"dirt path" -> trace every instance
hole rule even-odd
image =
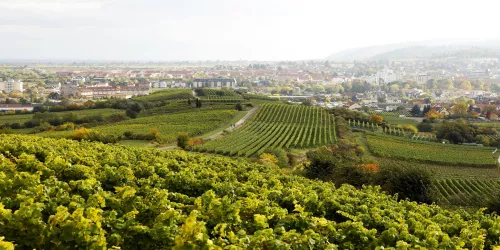
[[[230,127],[226,129],[225,130],[226,131],[232,131],[240,126],[257,110],[258,106],[252,109],[243,117],[234,124],[235,125],[234,127]],[[223,131],[217,133],[212,135],[202,139],[206,140],[210,140],[214,139],[219,136],[225,131],[223,129]]]

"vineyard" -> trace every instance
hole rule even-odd
[[[382,193],[379,187],[368,186],[359,190],[347,184],[337,188],[335,184],[310,180],[300,176],[286,175],[274,168],[225,157],[182,152],[147,149],[17,135],[0,135],[0,246],[12,249],[13,245],[21,249],[286,249],[492,249],[500,243],[500,219],[496,215],[470,214],[464,211],[450,211],[435,205],[426,205],[395,198]]]
[[[279,98],[272,98],[266,95],[258,94],[253,94],[245,93],[247,94],[243,94],[243,97],[247,99],[255,99],[259,100],[274,101],[280,101]]]
[[[93,109],[79,110],[71,111],[53,112],[49,112],[63,116],[69,114],[73,114],[80,118],[88,117],[93,116],[99,115],[105,117],[107,117],[116,114],[122,114],[126,113],[123,110],[106,108],[108,109]],[[20,115],[6,115],[0,116],[0,125],[8,123],[9,124],[17,123],[22,124],[32,119],[34,114],[22,114]]]
[[[437,143],[410,140],[405,138],[381,135],[370,133],[366,135],[368,145],[371,152],[378,156],[399,159],[432,163],[452,165],[459,165],[481,167],[497,167],[497,154],[493,155],[494,148],[486,147],[472,147],[456,145],[445,145]]]
[[[443,204],[448,204],[464,206],[471,206],[484,205],[484,201],[497,196],[500,189],[500,181],[496,180],[481,180],[461,178],[447,178],[434,181],[434,188],[438,196],[438,203]]]
[[[224,97],[242,97],[234,91],[233,90],[221,89],[220,89],[200,88],[195,90],[197,96],[204,97],[211,97],[215,96]]]
[[[172,100],[181,99],[185,99],[194,98],[193,94],[191,89],[164,89],[166,90],[162,90],[151,93],[149,95],[143,96],[134,97],[133,100],[135,100],[147,102],[154,102]]]
[[[408,116],[406,117],[410,117],[413,115],[408,111],[390,111],[392,112],[386,111],[371,111],[370,114],[375,114],[385,116],[395,116],[399,117],[401,115]]]
[[[119,136],[124,134],[124,132],[131,132],[135,134],[149,134],[153,128],[160,132],[160,137],[164,143],[169,143],[175,141],[177,137],[180,133],[187,133],[191,136],[197,136],[214,129],[233,117],[237,111],[235,110],[225,110],[197,109],[193,112],[188,112],[162,115],[142,117],[138,118],[101,126],[93,127],[93,129],[107,135],[112,135]],[[59,131],[55,132],[46,132],[39,134],[42,136],[56,138],[65,138],[74,132],[72,131]]]
[[[253,119],[241,129],[227,135],[221,139],[210,141],[195,149],[202,152],[218,153],[233,156],[235,155],[248,157],[254,155],[259,155],[268,148],[290,148],[294,147],[307,148],[336,142],[336,137],[334,116],[327,114],[325,110],[317,107],[309,107],[298,105],[268,104],[263,104],[254,115]]]
[[[207,97],[202,97],[201,99],[203,103],[209,102],[210,103],[219,103],[217,102],[225,103],[229,103],[242,102],[245,100],[240,96],[205,96]]]

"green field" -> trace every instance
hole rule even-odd
[[[487,127],[496,128],[500,128],[500,122],[486,122],[484,123],[473,123],[471,124],[479,127]]]
[[[165,90],[161,90],[153,92],[146,96],[141,96],[133,98],[131,100],[135,100],[147,102],[151,102],[164,101],[180,99],[190,99],[194,98],[193,94],[191,89],[163,89]]]
[[[122,110],[116,109],[112,109],[106,108],[108,109],[91,109],[81,110],[69,111],[55,112],[51,112],[49,113],[57,114],[62,116],[66,114],[71,113],[75,114],[79,117],[85,117],[90,116],[101,115],[105,117],[115,114],[122,114],[126,113]],[[33,116],[33,114],[22,114],[20,115],[6,115],[0,116],[0,124],[1,124],[10,123],[8,124],[18,123],[22,124],[27,121],[31,120]]]
[[[131,132],[135,134],[149,134],[153,128],[158,130],[164,143],[169,143],[175,141],[177,137],[180,133],[187,133],[191,136],[198,136],[209,131],[216,129],[229,120],[238,112],[235,110],[212,110],[198,109],[197,112],[188,112],[172,114],[161,115],[142,117],[91,128],[106,135],[112,135],[119,136],[126,132]],[[56,132],[43,132],[38,135],[55,138],[64,138],[72,134],[74,131],[58,131]]]
[[[497,167],[497,162],[498,154],[492,155],[494,148],[465,146],[435,143],[411,140],[400,137],[381,135],[371,133],[366,135],[368,145],[371,152],[379,157],[383,157],[413,161],[451,165],[458,165],[480,167]]]
[[[419,124],[419,122],[415,120],[407,118],[401,118],[397,116],[387,115],[382,115],[383,118],[387,123],[397,125],[405,125],[403,124],[413,125],[415,126]]]
[[[334,143],[336,139],[334,116],[327,114],[325,110],[317,107],[308,107],[300,105],[268,104],[263,104],[243,128],[237,130],[220,139],[208,142],[196,149],[203,152],[220,153],[230,155],[246,156],[259,155],[267,148],[289,148],[296,147],[307,148]]]

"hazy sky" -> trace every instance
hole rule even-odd
[[[402,0],[387,1],[383,0],[254,0],[250,1],[242,0],[0,0],[0,59],[44,59],[155,60],[294,60],[323,58],[334,52],[349,48],[417,40],[470,38],[479,39],[499,38],[499,23],[498,10],[500,5],[497,1],[417,0],[410,1]]]

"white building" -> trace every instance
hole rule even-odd
[[[0,91],[5,91],[3,92],[9,93],[16,90],[22,92],[24,91],[23,86],[23,82],[19,80],[10,80],[6,82],[0,82]]]

